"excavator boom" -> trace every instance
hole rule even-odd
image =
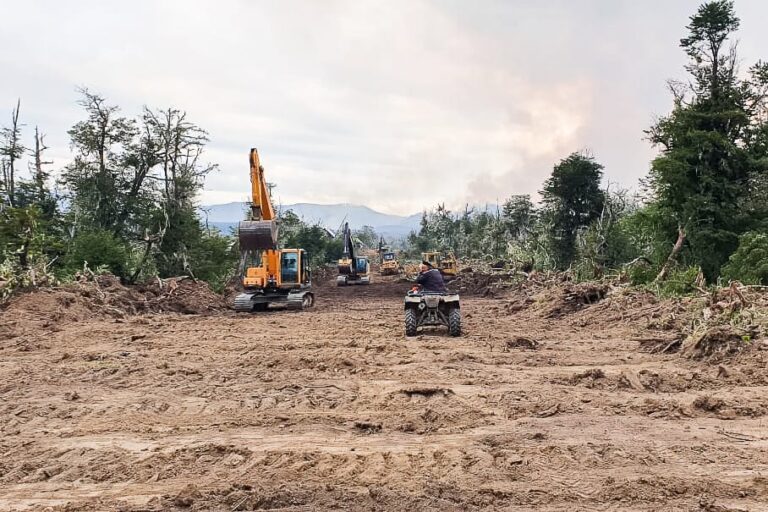
[[[271,202],[267,183],[264,177],[264,170],[260,163],[258,152],[256,148],[252,148],[250,152],[250,176],[252,191],[252,218],[266,221],[275,220],[275,213]]]
[[[252,198],[250,220],[240,222],[238,231],[239,237],[240,249],[244,251],[255,250],[272,250],[277,248],[277,226],[274,209],[272,205],[267,184],[264,178],[264,171],[260,163],[257,150],[253,147],[250,152],[250,174]]]
[[[352,238],[351,231],[349,228],[348,223],[345,223],[344,228],[344,247],[343,251],[344,257],[353,260],[355,257],[354,250],[354,246]]]

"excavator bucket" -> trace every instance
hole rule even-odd
[[[241,221],[238,228],[239,242],[241,251],[254,250],[262,250],[275,249],[277,245],[277,226],[273,219],[268,221]]]

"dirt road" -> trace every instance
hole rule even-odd
[[[625,320],[610,308],[549,317],[535,307],[513,307],[509,300],[463,297],[465,336],[452,340],[439,331],[408,340],[402,335],[402,285],[390,280],[362,288],[319,287],[316,308],[305,312],[277,311],[245,316],[227,312],[208,315],[157,314],[50,323],[33,328],[6,314],[0,347],[0,510],[316,510],[320,509],[383,510],[598,510],[768,510],[768,374],[763,360],[720,365],[691,361],[676,354],[654,355],[638,351],[639,338],[659,335],[646,330],[647,320]]]

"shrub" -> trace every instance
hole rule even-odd
[[[81,231],[72,239],[70,249],[66,257],[66,266],[70,272],[78,271],[86,262],[90,269],[103,268],[120,277],[128,277],[129,270],[130,251],[125,242],[115,237],[113,233],[106,230],[94,229],[86,231]]]
[[[768,284],[768,234],[756,232],[747,232],[740,237],[738,249],[730,257],[728,262],[723,266],[722,275],[727,279],[740,281],[746,284],[758,284],[763,285]]]
[[[666,280],[657,284],[659,296],[680,296],[690,294],[696,290],[697,283],[701,278],[702,271],[700,266],[691,266],[689,267],[679,267],[672,270],[669,274]]]

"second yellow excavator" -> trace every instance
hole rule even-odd
[[[304,249],[278,249],[277,238],[277,220],[257,150],[253,147],[250,152],[250,172],[252,203],[248,220],[239,222],[238,237],[241,255],[240,272],[243,292],[234,299],[234,310],[244,312],[266,310],[270,303],[286,303],[290,307],[301,309],[314,305],[314,296],[311,290],[311,275],[309,267],[309,257]]]
[[[371,280],[371,267],[369,258],[355,255],[355,250],[354,243],[348,223],[345,223],[343,231],[343,241],[344,245],[342,258],[338,260],[338,267],[337,286],[343,286],[357,284],[370,284]]]

